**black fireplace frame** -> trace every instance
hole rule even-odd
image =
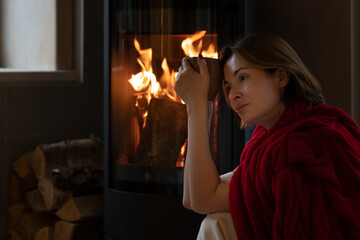
[[[104,3],[104,165],[104,227],[105,239],[111,240],[118,239],[195,239],[200,223],[204,216],[185,209],[182,205],[182,196],[178,195],[169,195],[149,194],[120,191],[110,187],[110,141],[110,35],[110,0],[105,0]],[[232,170],[238,165],[240,154],[244,145],[244,131],[239,129],[239,121],[233,112],[227,105],[223,97],[220,97],[219,104],[219,130],[218,135],[219,141],[218,150],[219,158],[218,169],[220,174],[228,172]],[[220,48],[244,33],[244,0],[223,0],[218,2],[218,37],[218,44]]]

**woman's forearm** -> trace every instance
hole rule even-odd
[[[185,165],[184,180],[184,205],[200,213],[206,213],[225,208],[223,203],[227,201],[227,196],[222,196],[223,200],[220,200],[218,194],[218,188],[220,184],[220,178],[214,162],[212,159],[209,144],[208,121],[208,109],[207,102],[197,102],[196,105],[188,106],[188,145]],[[225,195],[221,192],[222,195]]]
[[[184,186],[183,203],[184,207],[188,209],[191,209],[191,204],[189,190],[190,186],[189,185],[188,172],[187,170],[184,174]],[[214,104],[213,102],[208,102],[208,122],[207,120],[208,133],[210,133],[210,129],[212,116],[213,112]]]

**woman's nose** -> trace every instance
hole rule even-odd
[[[241,97],[241,93],[232,87],[232,89],[231,87],[228,94],[228,98],[230,101],[234,101],[234,100]]]

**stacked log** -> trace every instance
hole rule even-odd
[[[103,206],[103,147],[100,139],[92,137],[85,139],[68,140],[56,143],[38,145],[35,150],[24,154],[13,164],[14,173],[11,180],[10,192],[11,204],[8,210],[8,234],[10,240],[62,240],[103,239],[102,228]]]

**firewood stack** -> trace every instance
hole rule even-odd
[[[34,151],[23,154],[13,165],[14,173],[12,177],[10,190],[11,204],[8,210],[8,227],[9,239],[14,240],[62,240],[103,239],[102,223],[103,209],[103,148],[101,140],[92,136],[87,139],[69,140],[51,144],[38,145]]]

